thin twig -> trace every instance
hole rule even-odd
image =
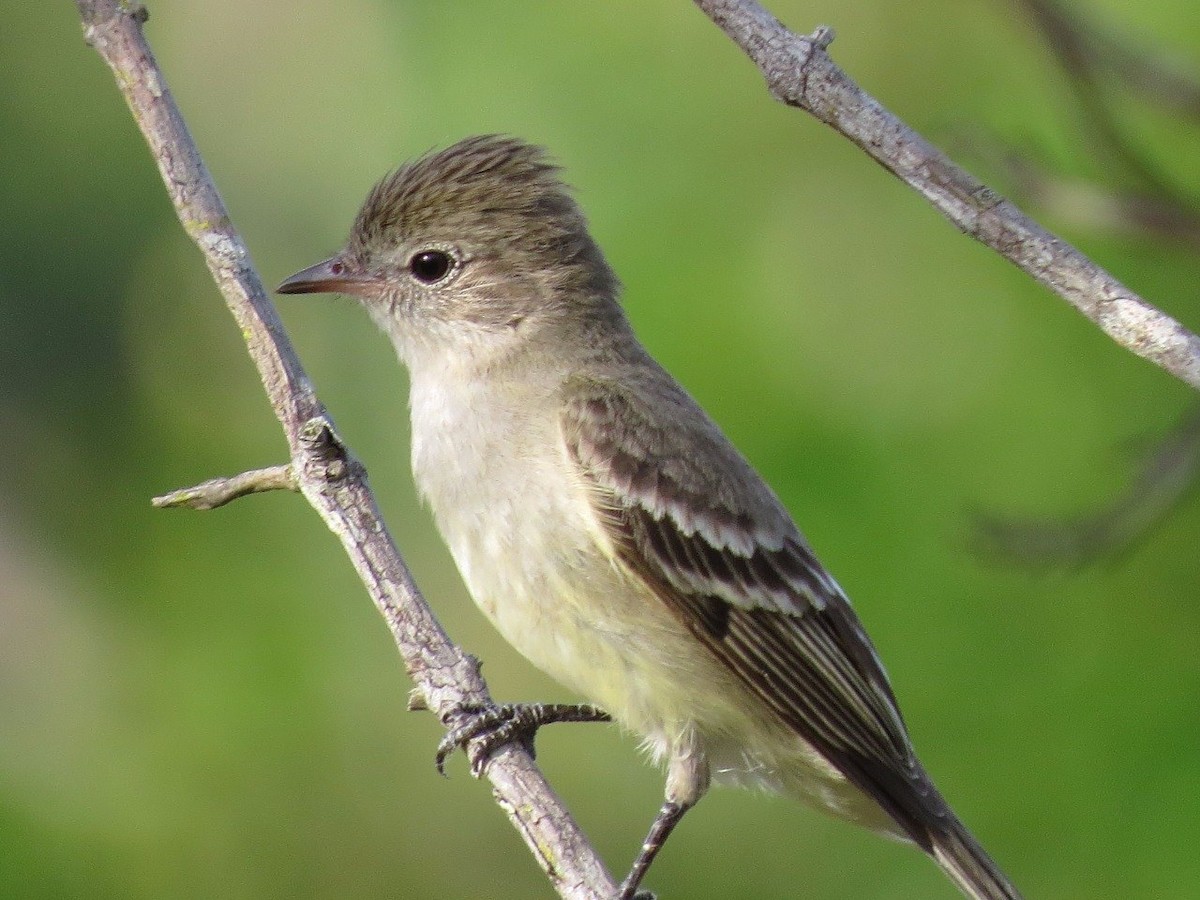
[[[157,508],[188,508],[198,510],[212,510],[250,493],[280,490],[298,491],[298,486],[289,465],[278,465],[272,467],[244,472],[234,476],[213,479],[192,487],[177,490],[152,498],[152,504]]]
[[[334,431],[327,412],[317,398],[204,165],[143,34],[144,7],[107,0],[76,0],[86,39],[110,66],[159,168],[181,223],[200,249],[240,329],[287,438],[295,484],[338,537],[388,625],[408,671],[422,693],[423,705],[451,725],[462,708],[493,706],[475,660],[451,643],[424,601],[378,513],[362,467],[355,464]],[[484,770],[496,796],[562,897],[578,900],[606,900],[616,895],[615,885],[592,848],[523,747],[513,744],[498,750]]]
[[[963,170],[864,91],[837,66],[825,52],[833,33],[823,28],[808,37],[793,34],[754,0],[693,0],[760,69],[774,98],[803,109],[853,142],[884,167],[921,194],[961,231],[984,243],[1070,303],[1119,344],[1200,390],[1200,338],[1141,298],[1062,239],[1048,232],[1008,201]]]

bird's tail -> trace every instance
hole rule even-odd
[[[1022,900],[1022,896],[961,822],[954,820],[950,827],[932,836],[931,855],[951,880],[957,885],[964,895],[972,900]]]

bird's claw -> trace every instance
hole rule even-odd
[[[533,755],[533,737],[541,726],[557,722],[578,722],[611,721],[609,714],[598,707],[588,704],[503,704],[492,706],[462,706],[453,711],[452,718],[466,717],[461,723],[451,728],[439,743],[435,757],[437,771],[444,776],[445,761],[456,749],[463,748],[468,753],[472,774],[479,778],[488,760],[497,749],[515,740],[522,740]]]

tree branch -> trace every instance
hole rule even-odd
[[[833,33],[825,27],[806,37],[790,32],[755,0],[693,0],[761,70],[772,96],[789,105],[802,108],[849,139],[885,168],[920,193],[961,231],[984,243],[1070,303],[1120,345],[1155,364],[1195,388],[1200,389],[1200,338],[1141,298],[1063,240],[1041,227],[1012,204],[962,169],[855,84],[825,53]]]
[[[244,472],[235,476],[213,479],[192,487],[181,489],[153,498],[151,503],[158,508],[189,508],[199,510],[210,510],[224,505],[250,493],[278,490],[299,490],[289,465],[278,465],[272,467]]]
[[[392,633],[407,670],[420,691],[422,703],[448,725],[457,724],[465,707],[492,707],[477,661],[452,644],[427,606],[380,517],[361,465],[354,461],[334,431],[329,415],[317,398],[206,169],[143,34],[144,6],[115,0],[76,0],[86,39],[111,68],[157,164],[182,225],[200,249],[242,333],[289,445],[291,479],[340,540]],[[523,747],[511,744],[497,751],[483,770],[497,798],[561,896],[575,900],[605,900],[616,895],[616,886],[587,840]]]

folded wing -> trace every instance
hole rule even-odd
[[[691,398],[663,373],[662,378],[621,384],[579,378],[570,383],[564,399],[561,422],[564,442],[590,491],[595,511],[624,565],[641,577],[704,645],[784,722],[823,755],[854,784],[873,797],[925,850],[931,848],[930,828],[950,814],[917,761],[882,665],[841,589],[820,564],[778,500]]]

